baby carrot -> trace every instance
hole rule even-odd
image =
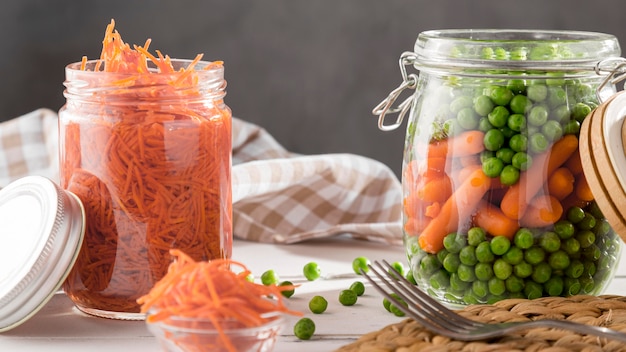
[[[517,220],[511,219],[502,213],[499,207],[493,205],[486,201],[483,200],[479,202],[474,218],[474,223],[486,231],[493,236],[505,236],[512,239],[519,228],[519,224]]]
[[[533,198],[524,215],[520,220],[520,225],[526,227],[543,227],[552,225],[560,219],[563,213],[563,207],[558,199],[549,195],[544,195]]]
[[[431,220],[430,218],[424,218],[408,217],[404,225],[404,230],[407,235],[412,236],[417,236],[427,225]]]
[[[565,163],[565,167],[566,167],[575,175],[581,174],[583,171],[582,161],[581,158],[580,153],[574,153]]]
[[[565,198],[574,191],[574,187],[575,177],[569,169],[565,167],[562,167],[555,170],[550,176],[548,180],[548,188],[549,194],[555,197],[560,200]]]
[[[423,250],[430,253],[436,253],[443,248],[443,238],[449,233],[458,230],[460,222],[469,221],[472,213],[474,213],[476,207],[490,187],[490,178],[483,173],[482,169],[478,168],[473,171],[455,190],[451,196],[442,205],[438,216],[432,219],[419,236],[418,241]]]
[[[415,150],[420,157],[426,157],[431,158],[435,157],[452,158],[461,157],[478,154],[485,149],[483,141],[484,136],[484,132],[477,130],[468,130],[449,138],[432,142],[427,145],[417,145]]]
[[[451,195],[452,191],[452,186],[450,178],[445,175],[443,177],[435,178],[431,180],[418,189],[417,190],[417,194],[420,199],[427,202],[442,202],[446,200]]]
[[[576,151],[578,147],[578,139],[573,135],[567,135],[555,142],[549,151],[538,155],[534,157],[532,166],[525,172],[521,174],[518,182],[510,187],[503,197],[501,204],[501,208],[504,214],[513,219],[520,219],[523,215],[531,200],[544,186],[544,180],[571,157]]]
[[[580,174],[576,176],[575,187],[575,192],[578,198],[585,201],[592,201],[595,199],[586,178],[585,178],[584,174]]]

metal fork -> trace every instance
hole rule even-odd
[[[503,336],[516,331],[540,327],[558,328],[576,332],[582,334],[618,340],[626,342],[626,333],[621,332],[604,327],[592,326],[565,320],[544,319],[525,322],[512,322],[488,324],[471,320],[460,315],[438,302],[406,279],[386,261],[382,263],[375,261],[368,267],[378,280],[366,272],[361,270],[365,278],[385,297],[399,309],[428,329],[436,333],[456,340],[469,341],[481,340]],[[405,302],[405,304],[392,295],[394,294]],[[388,291],[381,285],[378,281],[387,287]]]

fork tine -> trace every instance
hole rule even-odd
[[[476,326],[481,324],[466,318],[454,312],[430,296],[403,277],[398,271],[385,260],[382,260],[388,272],[391,270],[396,273],[393,276],[394,281],[399,285],[406,295],[410,295],[413,299],[412,300],[416,304],[423,309],[432,312],[432,314],[437,320],[441,321],[441,325],[445,326],[454,325],[452,328],[460,328],[465,329]],[[384,269],[384,268],[381,264],[376,262],[377,265]]]
[[[418,289],[407,280],[405,285],[399,278],[403,276],[387,264],[391,270],[386,270],[382,264],[375,262],[378,268],[371,267],[372,270],[391,290],[405,301],[409,305],[409,309],[413,311],[413,313],[421,318],[420,321],[428,320],[430,322],[448,330],[458,331],[462,331],[473,328],[474,323],[466,321],[461,317],[454,313],[444,308],[444,312],[450,314],[441,314],[440,310],[432,307],[432,299],[423,300],[420,296],[426,296],[422,291]],[[394,270],[396,274],[390,271]]]
[[[434,332],[443,335],[447,335],[448,331],[440,326],[432,322],[429,318],[422,315],[418,310],[414,310],[405,305],[389,293],[368,274],[363,270],[361,270],[362,275],[386,298],[400,310],[410,317],[419,322],[428,329]],[[387,286],[391,285],[377,270],[372,268],[372,272]],[[400,294],[398,297],[402,297]]]

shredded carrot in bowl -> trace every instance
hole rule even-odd
[[[142,312],[150,312],[147,318],[148,324],[161,322],[172,327],[200,330],[196,324],[208,321],[211,329],[217,331],[224,346],[230,346],[229,350],[235,350],[228,336],[233,327],[242,328],[256,328],[272,322],[280,314],[303,315],[299,312],[291,310],[285,305],[281,292],[294,289],[294,285],[262,285],[247,280],[250,272],[244,264],[228,259],[217,259],[209,261],[195,261],[180,250],[172,250],[171,253],[176,259],[170,266],[166,275],[145,295],[138,299]],[[202,349],[197,339],[195,343],[198,350]]]

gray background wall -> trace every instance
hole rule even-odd
[[[398,59],[402,51],[411,50],[418,33],[425,30],[443,28],[514,28],[573,29],[613,33],[626,47],[626,2],[622,0],[591,1],[569,0],[479,1],[457,0],[222,0],[167,1],[163,0],[3,0],[0,4],[0,120],[10,119],[41,107],[58,110],[65,100],[62,95],[65,64],[80,60],[84,54],[93,59],[99,56],[104,29],[112,17],[116,19],[118,29],[127,42],[142,44],[148,36],[153,39],[151,49],[158,49],[174,57],[189,58],[204,52],[206,59],[225,61],[228,84],[227,102],[236,117],[261,125],[289,150],[307,154],[346,152],[364,155],[384,162],[399,174],[401,164],[404,129],[385,133],[378,130],[372,108],[400,83]]]

